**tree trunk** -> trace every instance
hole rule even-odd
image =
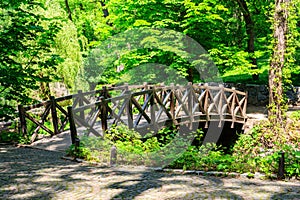
[[[188,68],[187,72],[188,74],[187,78],[188,82],[192,82],[193,83],[194,76],[193,75],[193,69],[192,68]]]
[[[257,61],[255,57],[254,56],[255,46],[254,44],[255,40],[254,23],[252,19],[251,14],[245,1],[246,0],[239,0],[237,1],[241,9],[245,20],[246,26],[246,32],[248,36],[247,48],[247,52],[251,54],[251,58],[253,67],[250,69],[258,69],[257,66]],[[253,74],[252,76],[253,80],[258,80],[259,76],[258,74]]]
[[[101,0],[100,3],[102,7],[102,10],[104,18],[107,18],[109,16],[109,12],[107,8],[106,7],[105,0]],[[108,19],[106,22],[107,25],[112,26],[112,22],[111,24],[109,21]]]
[[[283,98],[282,75],[282,70],[284,66],[285,58],[285,54],[287,41],[286,37],[288,26],[288,20],[287,22],[288,14],[288,8],[289,0],[275,0],[275,4],[274,23],[273,21],[274,26],[274,30],[273,35],[275,40],[274,42],[273,53],[270,65],[269,76],[269,115],[268,117],[271,122],[278,124],[283,124],[283,110],[284,112],[283,103]]]
[[[50,99],[51,93],[50,86],[49,82],[40,82],[40,99],[41,97],[43,101],[46,101]]]
[[[103,16],[105,17],[105,18],[109,16],[109,13],[107,8],[105,8],[106,5],[104,0],[103,0],[101,1],[100,2],[100,3],[102,7]]]
[[[65,3],[68,14],[68,18],[72,21],[73,21],[72,18],[72,14],[71,9],[70,9],[68,0],[65,0]]]

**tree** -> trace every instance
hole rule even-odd
[[[53,44],[53,39],[59,28],[59,26],[43,16],[36,13],[41,9],[43,5],[29,0],[14,1],[4,0],[0,2],[1,7],[0,12],[1,17],[0,24],[0,99],[0,118],[8,119],[14,117],[15,114],[16,104],[23,104],[31,101],[30,94],[31,91],[38,88],[40,82],[49,82],[54,77],[55,71],[55,67],[59,60],[57,55],[53,54],[51,51],[51,47]],[[47,27],[43,26],[43,23],[47,24]]]
[[[274,20],[273,24],[274,28],[273,32],[274,40],[273,55],[270,63],[269,78],[269,120],[276,124],[283,124],[283,112],[284,110],[283,105],[284,101],[283,96],[283,87],[282,82],[283,72],[283,68],[286,62],[286,57],[285,57],[287,45],[288,18],[288,13],[289,15],[288,9],[290,4],[290,0],[275,0],[274,16]]]

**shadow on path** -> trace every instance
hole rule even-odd
[[[255,199],[300,199],[300,182],[291,182],[291,183],[242,179],[219,178],[209,176],[185,175],[170,173],[154,172],[146,168],[140,167],[120,166],[112,168],[96,166],[84,163],[78,163],[61,159],[64,153],[33,149],[29,148],[19,148],[12,146],[5,145],[0,147],[0,199],[73,199],[71,200],[80,199],[172,199],[176,200],[183,199],[242,199],[252,197]]]

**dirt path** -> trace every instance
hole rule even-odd
[[[122,166],[111,168],[108,167],[94,166],[84,163],[78,163],[62,159],[63,153],[59,152],[41,150],[29,148],[18,148],[13,146],[3,145],[0,148],[0,199],[70,199],[74,200],[79,199],[141,199],[145,200],[150,199],[160,200],[167,199],[209,199],[300,199],[300,182],[294,181],[289,182],[281,181],[262,181],[257,179],[237,178],[219,178],[210,176],[186,175],[171,173],[155,172],[149,169],[141,167],[126,166]]]

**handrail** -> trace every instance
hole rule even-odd
[[[19,105],[20,128],[25,136],[27,133],[27,128],[26,121],[29,120],[36,124],[37,128],[34,131],[31,141],[35,140],[40,129],[42,129],[54,135],[66,130],[66,125],[72,117],[66,108],[61,106],[63,102],[67,102],[67,106],[72,106],[72,114],[77,116],[72,119],[75,123],[89,125],[89,130],[96,135],[97,131],[92,129],[97,120],[100,120],[104,129],[108,128],[108,118],[112,118],[114,123],[122,123],[126,122],[129,127],[139,129],[142,123],[155,124],[160,124],[162,120],[171,121],[175,123],[192,123],[193,120],[204,121],[215,120],[216,116],[219,121],[232,121],[232,126],[236,123],[245,123],[247,118],[246,114],[247,100],[247,92],[243,92],[239,91],[234,88],[226,88],[222,85],[216,86],[209,86],[208,84],[200,85],[190,83],[184,86],[171,84],[170,86],[160,85],[152,85],[145,83],[142,85],[130,85],[126,84],[121,86],[105,86],[99,90],[84,92],[80,91],[76,94],[69,95],[57,98],[51,97],[50,100],[27,106]],[[31,111],[40,107],[43,111],[39,116],[33,116]],[[52,128],[46,127],[44,124],[49,117],[52,119]],[[215,117],[212,120],[211,115]],[[120,91],[115,93],[112,91]]]

